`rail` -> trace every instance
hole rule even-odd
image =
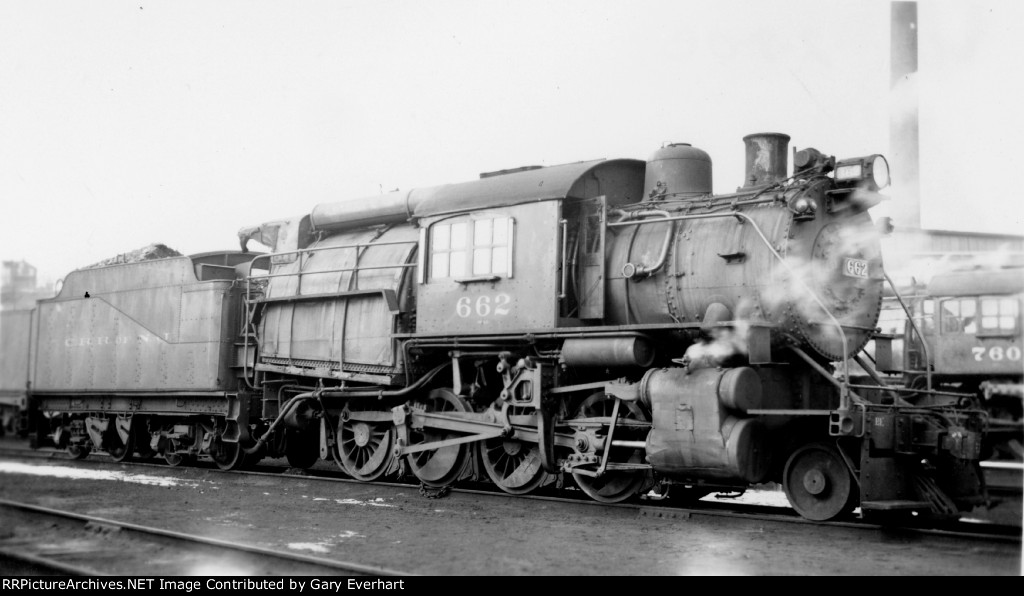
[[[194,555],[198,552],[212,560],[231,560],[236,566],[285,575],[294,574],[334,575],[339,574],[379,576],[411,576],[415,574],[378,566],[288,552],[281,549],[268,548],[242,542],[237,542],[83,514],[4,499],[0,499],[0,508],[27,517],[39,526],[48,525],[75,527],[79,524],[116,531],[127,535],[137,550],[159,553],[161,557],[160,565],[187,571],[194,563]],[[65,573],[87,575],[107,575],[100,567],[113,571],[117,568],[101,553],[91,561],[92,568],[64,565],[55,560],[55,555],[45,551],[39,555],[27,556],[24,548],[14,553],[38,566],[49,567]],[[175,564],[175,553],[184,553],[191,555]],[[64,553],[57,551],[57,556]]]

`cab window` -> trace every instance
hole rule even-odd
[[[966,334],[973,335],[977,333],[978,326],[976,314],[976,302],[974,298],[962,298],[958,299],[948,299],[941,302],[941,328],[943,334]]]
[[[983,297],[980,301],[981,318],[980,323],[980,332],[985,333],[1004,333],[1013,332],[1018,328],[1019,310],[1019,302],[1013,298]]]
[[[507,216],[494,217],[482,217],[434,224],[431,228],[429,248],[430,255],[429,276],[431,280],[450,278],[454,279],[485,276],[497,276],[512,277],[511,264],[513,220]]]

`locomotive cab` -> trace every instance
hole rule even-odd
[[[949,403],[973,398],[990,413],[990,431],[986,436],[984,456],[1020,462],[1024,457],[1024,368],[1022,364],[1022,341],[1021,313],[1024,308],[1024,268],[1009,267],[995,270],[981,269],[958,271],[934,275],[920,296],[911,302],[911,310],[916,326],[906,325],[903,331],[903,367],[895,371],[902,375],[907,386],[920,390],[936,388],[952,392],[946,395],[923,392],[911,396],[914,402],[921,404]]]
[[[580,325],[603,318],[604,279],[603,230],[599,224],[606,208],[636,201],[641,191],[643,162],[632,160],[597,160],[484,177],[477,181],[437,188],[421,201],[413,214],[421,228],[419,286],[420,305],[417,334],[518,332]]]

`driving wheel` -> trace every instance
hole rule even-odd
[[[390,412],[380,412],[364,403],[351,402],[346,405],[339,419],[336,436],[337,450],[335,454],[337,464],[350,476],[360,481],[372,481],[381,477],[389,468],[393,461],[393,448],[395,433]],[[381,415],[385,420],[368,420],[376,414]]]
[[[580,489],[593,499],[600,502],[611,503],[621,502],[635,495],[642,487],[647,473],[643,470],[621,470],[617,471],[607,471],[599,478],[577,472],[573,472],[573,477]],[[602,392],[597,392],[585,399],[577,409],[574,418],[610,418],[613,412],[615,400]],[[609,454],[609,462],[622,463],[642,463],[642,454],[641,449],[614,447]],[[647,421],[648,417],[636,402],[621,402],[619,409],[619,419]],[[637,432],[623,427],[617,427],[613,439],[642,439],[644,435],[629,436]],[[599,432],[599,439],[603,440],[609,428],[604,425]]]
[[[484,440],[481,451],[481,462],[484,469],[493,482],[503,491],[512,494],[526,494],[539,486],[545,478],[539,444],[498,437]],[[513,415],[528,414],[527,408],[509,408],[509,413]]]
[[[441,487],[449,485],[456,480],[467,462],[471,449],[469,444],[462,443],[409,454],[408,460],[411,471],[424,485],[432,487]],[[426,398],[416,400],[413,406],[427,412],[470,412],[471,408],[466,401],[456,395],[449,389],[433,389]],[[421,443],[438,441],[460,437],[458,433],[429,428],[410,432],[410,447]]]

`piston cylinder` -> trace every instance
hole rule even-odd
[[[701,369],[691,372],[684,368],[651,370],[643,379],[640,390],[642,400],[649,406],[652,413],[652,430],[648,435],[646,451],[651,464],[657,472],[684,477],[757,483],[766,479],[768,468],[765,429],[758,420],[734,415],[730,410],[737,407],[748,408],[760,402],[760,378],[751,368]]]

